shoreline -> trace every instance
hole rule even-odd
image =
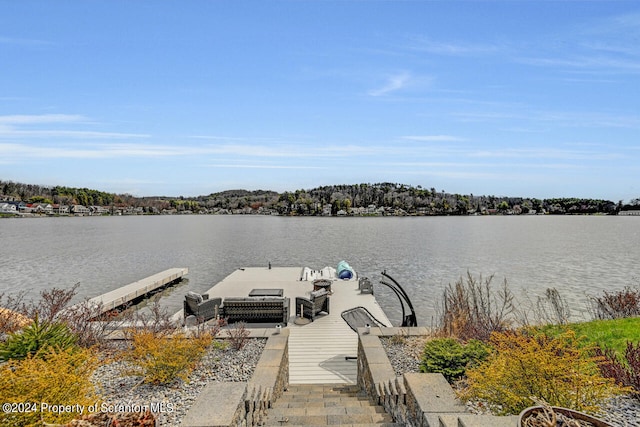
[[[617,213],[605,213],[601,212],[589,213],[523,213],[519,214],[511,213],[493,213],[443,214],[405,213],[362,214],[326,215],[303,215],[293,214],[285,215],[270,213],[155,213],[112,215],[108,214],[92,215],[56,215],[36,214],[0,213],[0,219],[5,219],[68,218],[98,218],[121,217],[144,217],[197,216],[220,216],[227,217],[231,216],[252,217],[271,217],[294,218],[376,218],[399,217],[501,217],[560,217],[564,216],[575,217],[579,217],[590,216],[599,217],[640,216],[640,211],[622,211]]]

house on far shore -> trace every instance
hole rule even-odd
[[[21,214],[30,214],[32,211],[31,205],[29,205],[22,201],[21,201],[16,205],[18,210]]]
[[[82,216],[89,215],[90,213],[89,209],[86,207],[82,205],[75,205],[71,206],[71,213],[76,216]]]
[[[0,214],[13,214],[17,216],[18,212],[16,204],[3,202],[0,202]]]
[[[47,203],[35,203],[31,204],[32,213],[37,214],[44,214],[49,215],[53,214],[53,208],[51,204]]]
[[[54,204],[53,207],[53,214],[56,215],[69,215],[69,206],[65,205],[58,204]]]
[[[102,206],[91,206],[88,208],[90,212],[90,215],[97,216],[110,214],[109,209]]]

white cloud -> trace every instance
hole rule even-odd
[[[570,57],[525,57],[517,59],[516,61],[525,64],[537,66],[554,67],[554,68],[561,67],[596,73],[607,71],[619,73],[622,72],[636,73],[640,72],[640,62],[635,59],[625,59],[615,58],[598,55],[589,56],[581,55]]]
[[[195,139],[207,140],[218,141],[245,141],[249,138],[243,137],[233,137],[213,135],[190,135],[186,137],[188,138]],[[257,139],[261,139],[263,138],[259,138]]]
[[[637,42],[640,31],[640,14],[635,13],[624,15],[610,16],[585,22],[577,26],[570,26],[562,33],[557,35],[555,39],[562,40],[562,44],[552,43],[539,43],[530,50],[540,52],[516,58],[516,62],[542,67],[556,68],[563,72],[567,72],[610,77],[625,74],[638,74],[640,70],[640,49]]]
[[[129,133],[109,132],[65,129],[32,129],[41,125],[56,125],[85,124],[90,123],[89,119],[82,115],[64,114],[44,114],[40,115],[6,115],[0,116],[0,138],[65,138],[88,139],[112,139],[135,138],[146,138],[151,135]]]
[[[202,152],[210,154],[220,154],[246,157],[279,158],[298,158],[302,159],[311,158],[336,158],[371,155],[389,152],[390,148],[377,146],[350,144],[343,145],[316,143],[318,144],[302,144],[286,143],[282,144],[265,145],[261,144],[226,144],[217,146],[213,145],[200,148]]]
[[[431,142],[448,142],[465,141],[465,139],[449,135],[412,135],[408,136],[403,136],[399,138],[406,140],[414,141]]]
[[[586,111],[574,111],[532,110],[524,108],[511,108],[510,110],[496,111],[470,111],[453,113],[453,116],[464,122],[510,121],[510,127],[513,128],[513,124],[517,120],[533,123],[550,124],[572,127],[594,127],[617,128],[627,128],[631,129],[640,128],[640,116],[634,113],[623,112],[619,113],[598,112]],[[529,132],[536,129],[529,128]]]
[[[0,137],[7,138],[64,138],[87,139],[120,139],[143,138],[148,138],[151,136],[147,134],[120,133],[114,132],[84,131],[78,130],[19,130],[8,127],[0,127]]]
[[[45,40],[35,39],[29,39],[10,37],[0,37],[0,44],[8,45],[27,46],[42,46],[53,45],[53,43]]]
[[[24,159],[32,159],[41,158],[52,159],[54,158],[89,159],[131,157],[157,157],[177,155],[180,154],[180,147],[127,144],[116,144],[76,145],[58,146],[54,147],[50,146],[33,145],[10,143],[0,143],[0,156],[5,158]]]
[[[394,75],[388,78],[386,83],[382,86],[378,88],[370,90],[368,94],[376,97],[385,95],[402,89],[408,85],[412,78],[410,74],[405,72],[398,74]]]
[[[27,124],[57,123],[65,123],[86,121],[87,119],[83,116],[79,115],[61,114],[44,114],[42,115],[6,115],[0,116],[0,124],[10,125]]]
[[[595,151],[577,150],[567,150],[548,148],[543,148],[539,149],[509,149],[481,150],[468,153],[469,157],[490,158],[525,158],[548,159],[575,160],[615,160],[623,157],[620,153]]]
[[[414,37],[408,49],[440,55],[461,56],[468,56],[483,55],[495,53],[503,49],[501,46],[494,44],[479,44],[455,42],[448,42],[436,41],[423,37]]]
[[[323,166],[301,165],[279,165],[257,164],[233,164],[226,163],[222,164],[213,164],[207,165],[208,167],[221,168],[244,169],[306,169],[304,170],[313,169],[324,169],[328,168]]]
[[[256,144],[224,144],[220,145],[212,145],[205,148],[206,151],[211,154],[219,154],[252,157],[301,157],[300,150],[298,147],[285,145],[276,145],[272,146]]]

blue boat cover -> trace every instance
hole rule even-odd
[[[343,260],[338,263],[337,268],[337,275],[340,279],[347,280],[352,279],[354,275],[353,269],[351,268],[347,262]]]

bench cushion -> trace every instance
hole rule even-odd
[[[196,313],[198,312],[199,306],[202,302],[203,300],[202,296],[193,292],[188,292],[185,296],[185,301],[191,311],[191,312]]]
[[[318,297],[328,294],[328,291],[325,289],[319,289],[321,290],[313,291],[310,294],[310,296],[312,300]]]
[[[251,322],[268,322],[287,323],[289,315],[289,306],[290,302],[289,298],[283,297],[228,297],[223,300],[223,306],[224,316],[230,322],[244,321]]]
[[[188,300],[190,299],[194,300],[196,304],[200,304],[203,300],[203,299],[202,295],[192,291],[189,291],[185,296]]]

